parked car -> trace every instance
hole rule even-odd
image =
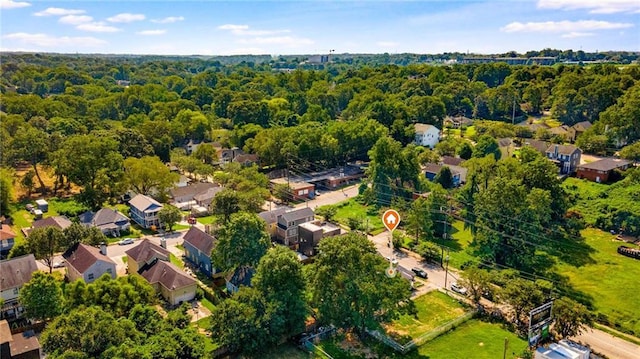
[[[462,295],[466,295],[467,293],[467,289],[456,282],[455,282],[451,284],[451,290]]]
[[[417,267],[415,267],[411,269],[417,276],[421,278],[426,279],[428,278],[428,276],[427,272],[423,270],[424,269]]]
[[[393,258],[388,256],[386,257],[385,257],[387,261],[389,261],[395,266],[399,265],[398,264],[398,260],[395,258]]]
[[[64,267],[65,261],[63,260],[59,261],[57,261],[53,263],[53,268],[60,268]]]
[[[126,245],[133,244],[134,242],[132,238],[126,238],[118,242],[119,245]]]

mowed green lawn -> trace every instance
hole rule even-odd
[[[381,218],[381,214],[377,208],[373,205],[367,206],[360,204],[354,199],[350,199],[334,205],[337,209],[336,215],[334,216],[334,220],[342,224],[347,225],[348,223],[348,218],[357,218],[361,220],[364,226],[366,225],[368,219],[369,233],[374,235],[382,232],[384,229]]]
[[[573,288],[586,294],[592,298],[596,312],[606,315],[614,326],[633,331],[636,335],[640,335],[640,313],[637,306],[640,302],[640,287],[638,280],[640,276],[640,260],[634,259],[617,254],[617,246],[624,245],[638,248],[637,246],[616,240],[614,235],[595,229],[586,229],[581,233],[586,240],[586,244],[595,250],[591,255],[593,262],[579,267],[560,262],[555,266],[555,270],[560,274],[568,277]]]
[[[484,322],[477,320],[471,320],[462,324],[458,327],[446,334],[440,336],[418,348],[418,352],[407,356],[411,358],[448,359],[466,359],[470,358],[479,359],[489,359],[502,358],[503,356],[505,338],[508,338],[507,358],[519,358],[522,353],[527,347],[527,342],[519,337],[515,334],[504,329],[498,324]]]
[[[416,316],[410,315],[404,315],[390,323],[385,325],[385,329],[388,334],[393,336],[397,335],[414,339],[425,333],[430,331],[441,325],[446,323],[464,314],[465,310],[461,304],[449,296],[438,291],[433,291],[419,297],[414,301],[417,311]]]

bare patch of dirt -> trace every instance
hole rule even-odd
[[[21,185],[22,180],[27,173],[32,170],[32,167],[28,165],[22,164],[15,168],[15,177],[13,183],[14,196],[18,201],[42,198],[40,191],[40,185],[37,178],[34,177],[35,186],[31,194],[29,195],[27,188]],[[40,165],[38,165],[38,171],[47,191],[47,194],[52,195],[56,178],[52,168]],[[80,192],[81,188],[72,184],[70,189],[63,188],[58,190],[57,197],[69,197]]]
[[[348,333],[345,335],[345,339],[338,343],[338,346],[346,352],[355,354],[355,355],[363,357],[367,359],[377,359],[378,355],[369,348],[363,345],[361,341],[352,333]]]

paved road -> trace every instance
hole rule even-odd
[[[575,341],[588,344],[593,350],[604,355],[612,359],[635,359],[640,358],[640,346],[633,343],[629,342],[597,329],[592,328],[576,337],[571,339]]]
[[[309,207],[314,209],[320,206],[338,203],[345,200],[345,199],[352,198],[358,195],[358,185],[354,185],[352,186],[346,187],[342,190],[330,191],[321,191],[321,194],[312,200],[297,204],[295,208]]]

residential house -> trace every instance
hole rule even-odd
[[[194,196],[194,199],[197,205],[192,208],[192,211],[198,207],[200,208],[200,212],[204,212],[206,214],[212,213],[214,209],[213,206],[213,200],[218,193],[225,189],[224,187],[216,186],[217,187],[210,188],[205,191]]]
[[[592,126],[591,122],[587,121],[583,121],[575,124],[568,129],[568,135],[567,133],[568,140],[572,142],[572,143],[583,133]]]
[[[464,116],[457,116],[453,117],[447,116],[444,120],[443,122],[445,127],[449,127],[458,129],[459,128],[469,126],[473,124],[473,120],[468,118]]]
[[[296,209],[286,212],[280,216],[277,221],[277,227],[276,238],[282,243],[287,246],[295,246],[298,242],[298,226],[302,223],[314,221],[314,211],[310,208],[306,207],[304,208]]]
[[[204,142],[201,140],[196,140],[190,139],[184,143],[183,148],[185,151],[187,155],[191,155],[192,153],[196,152],[197,148]]]
[[[153,243],[149,239],[144,239],[136,246],[126,251],[128,270],[129,273],[138,273],[149,282],[160,295],[172,305],[176,305],[182,302],[192,300],[195,296],[197,282],[182,270],[174,265],[170,263],[170,252],[165,248],[166,246],[162,240],[160,246]]]
[[[130,273],[138,273],[140,268],[157,260],[166,261],[170,261],[170,253],[167,249],[153,243],[147,239],[143,239],[140,244],[126,251],[128,271]]]
[[[181,174],[179,177],[178,181],[176,182],[175,183],[174,187],[181,188],[179,187],[184,187],[188,186],[191,181],[187,176]]]
[[[210,189],[217,187],[215,184],[207,182],[198,182],[182,187],[175,187],[169,191],[170,199],[170,203],[175,206],[182,210],[188,210],[198,203],[196,201],[194,198],[198,195],[206,192]]]
[[[415,127],[415,138],[414,142],[418,145],[428,147],[433,149],[438,142],[441,134],[440,130],[436,127],[432,125],[426,124],[418,123],[414,125]]]
[[[431,181],[434,181],[436,176],[441,170],[441,169],[446,166],[432,163],[427,163],[423,168],[426,178]],[[454,188],[462,184],[461,177],[460,173],[453,168],[456,166],[447,166],[451,171],[453,183]],[[466,178],[466,171],[465,176]]]
[[[501,152],[501,158],[511,158],[514,152],[514,146],[513,142],[511,138],[499,138],[501,139],[497,139],[497,141],[499,148]]]
[[[117,210],[105,207],[95,212],[88,211],[79,215],[79,222],[87,227],[95,227],[101,230],[102,233],[108,236],[117,237],[121,236],[121,232],[128,232],[130,228],[130,219]]]
[[[289,186],[292,200],[303,200],[313,198],[315,195],[315,185],[311,183],[305,182],[288,181],[286,178],[278,178],[270,180],[270,182],[272,187],[279,185],[285,184]]]
[[[116,278],[116,265],[114,261],[107,256],[107,246],[103,244],[98,248],[81,243],[74,245],[63,254],[63,258],[65,259],[66,275],[69,281],[73,281],[81,279],[88,283],[95,281],[105,273],[109,274],[112,278]]]
[[[581,150],[573,145],[567,145],[551,144],[546,151],[546,157],[557,165],[561,174],[568,174],[575,173],[579,164],[580,164]]]
[[[233,158],[232,162],[236,163],[240,163],[243,166],[247,167],[253,165],[258,165],[259,163],[259,159],[258,155],[254,154],[238,154]]]
[[[328,222],[315,221],[302,223],[298,226],[299,236],[299,241],[298,252],[302,253],[307,256],[313,256],[316,254],[318,243],[324,238],[331,236],[339,235],[341,231],[340,227]]]
[[[15,234],[9,225],[0,223],[0,258],[6,257],[14,245],[15,238]]]
[[[577,168],[577,177],[587,179],[599,183],[609,182],[615,180],[615,171],[623,171],[629,168],[632,164],[632,162],[626,160],[614,158],[605,158],[600,160],[580,165]]]
[[[161,295],[170,305],[176,305],[193,300],[196,294],[197,284],[196,280],[189,276],[184,271],[173,264],[167,261],[160,260],[157,258],[150,263],[144,265],[139,269],[138,273],[150,283],[154,287],[155,291]]]
[[[151,228],[153,227],[160,228],[160,222],[158,214],[163,205],[152,198],[142,194],[138,194],[129,201],[130,213],[132,219],[143,228]]]
[[[29,254],[0,262],[0,295],[3,301],[0,311],[0,318],[19,318],[23,310],[18,301],[20,290],[24,284],[30,281],[33,273],[38,270],[34,255]]]
[[[569,140],[570,134],[570,127],[566,125],[562,125],[557,127],[551,128],[548,130],[549,132],[552,136],[556,136],[561,138],[564,140]]]
[[[545,141],[533,139],[526,139],[524,143],[525,146],[528,146],[534,149],[541,154],[546,156],[546,150],[550,147],[550,143]]]
[[[42,219],[37,220],[33,222],[31,228],[23,228],[22,230],[25,236],[27,236],[34,229],[38,228],[42,228],[50,226],[58,228],[62,230],[66,229],[67,227],[71,226],[72,222],[65,216],[53,216]]]
[[[267,232],[268,232],[273,240],[276,236],[277,230],[277,222],[279,217],[287,211],[287,207],[281,207],[274,210],[268,211],[259,212],[258,216],[263,219],[266,223]]]
[[[199,270],[208,276],[213,276],[216,272],[216,271],[212,264],[211,257],[211,253],[214,247],[215,242],[215,238],[196,227],[192,225],[183,238],[184,240],[183,245],[185,253],[185,257],[191,262],[199,268]]]
[[[5,320],[0,320],[0,359],[11,359],[10,344],[12,340],[12,334],[8,322]]]
[[[442,165],[453,166],[460,166],[464,161],[464,159],[456,157],[448,156],[442,156],[440,160],[440,164]]]
[[[243,151],[237,147],[234,147],[230,149],[221,149],[219,157],[221,163],[224,164],[234,162],[235,158],[241,155],[245,155],[244,151]]]
[[[37,337],[33,331],[31,330],[24,332],[18,333],[5,337],[4,333],[4,329],[0,329],[0,336],[4,339],[0,339],[0,343],[4,344],[8,339],[9,349],[8,353],[4,346],[0,347],[0,357],[4,359],[6,357],[13,359],[41,359],[41,347]],[[9,354],[8,357],[4,355]]]
[[[255,269],[251,267],[247,266],[242,266],[235,269],[226,279],[226,287],[228,292],[232,294],[238,292],[241,286],[251,287],[251,281],[255,273]]]

